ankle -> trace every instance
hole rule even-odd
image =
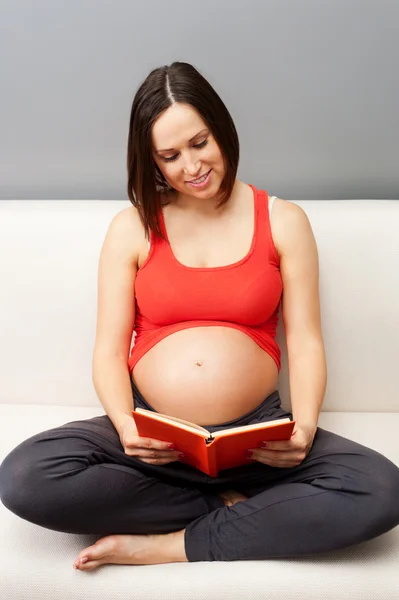
[[[185,543],[184,541],[185,529],[179,531],[157,536],[158,538],[159,548],[163,557],[165,558],[165,562],[188,562],[188,560],[185,551]]]

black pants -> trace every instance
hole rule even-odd
[[[33,436],[20,444],[9,453],[0,467],[0,496],[4,505],[21,518],[47,528],[68,533],[104,535],[122,534],[168,533],[185,528],[185,551],[189,561],[224,561],[298,556],[342,548],[383,534],[399,524],[399,469],[389,460],[377,452],[319,427],[308,455],[299,466],[288,468],[271,467],[258,462],[220,472],[216,479],[178,461],[161,466],[147,464],[124,453],[118,434],[106,415],[85,420],[72,422]],[[277,389],[252,411],[235,421],[207,427],[210,431],[292,415],[282,409]],[[227,508],[216,492],[232,488],[248,496],[247,500]],[[135,406],[152,409],[132,382]]]

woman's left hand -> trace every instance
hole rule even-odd
[[[280,441],[269,441],[265,442],[265,449],[261,448],[253,448],[248,451],[253,454],[247,456],[252,459],[268,465],[274,467],[288,468],[297,466],[305,459],[311,448],[317,429],[317,425],[314,427],[305,427],[295,424],[290,440]]]

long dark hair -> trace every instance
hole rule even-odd
[[[159,221],[159,212],[161,208],[161,190],[171,190],[155,162],[152,153],[152,126],[161,113],[176,102],[188,104],[197,110],[213,134],[223,156],[226,173],[220,187],[221,200],[217,206],[219,208],[228,201],[234,185],[239,161],[239,142],[237,132],[231,116],[222,100],[207,80],[190,64],[183,62],[174,62],[170,66],[166,65],[153,70],[141,84],[135,95],[131,110],[127,152],[127,193],[132,204],[137,208],[145,230],[145,235],[149,239],[149,229],[165,240]]]

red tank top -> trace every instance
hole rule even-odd
[[[238,329],[250,337],[275,360],[279,371],[281,367],[281,352],[275,340],[282,289],[279,256],[273,243],[270,225],[267,192],[259,190],[250,184],[253,191],[255,223],[251,246],[246,256],[233,264],[215,267],[187,267],[176,259],[169,243],[150,232],[150,248],[148,256],[141,268],[137,272],[135,282],[135,295],[136,313],[134,333],[134,343],[128,362],[130,373],[143,355],[162,339],[175,332],[187,328],[210,326],[223,326]],[[164,217],[161,209],[160,214],[161,227],[167,238]]]

